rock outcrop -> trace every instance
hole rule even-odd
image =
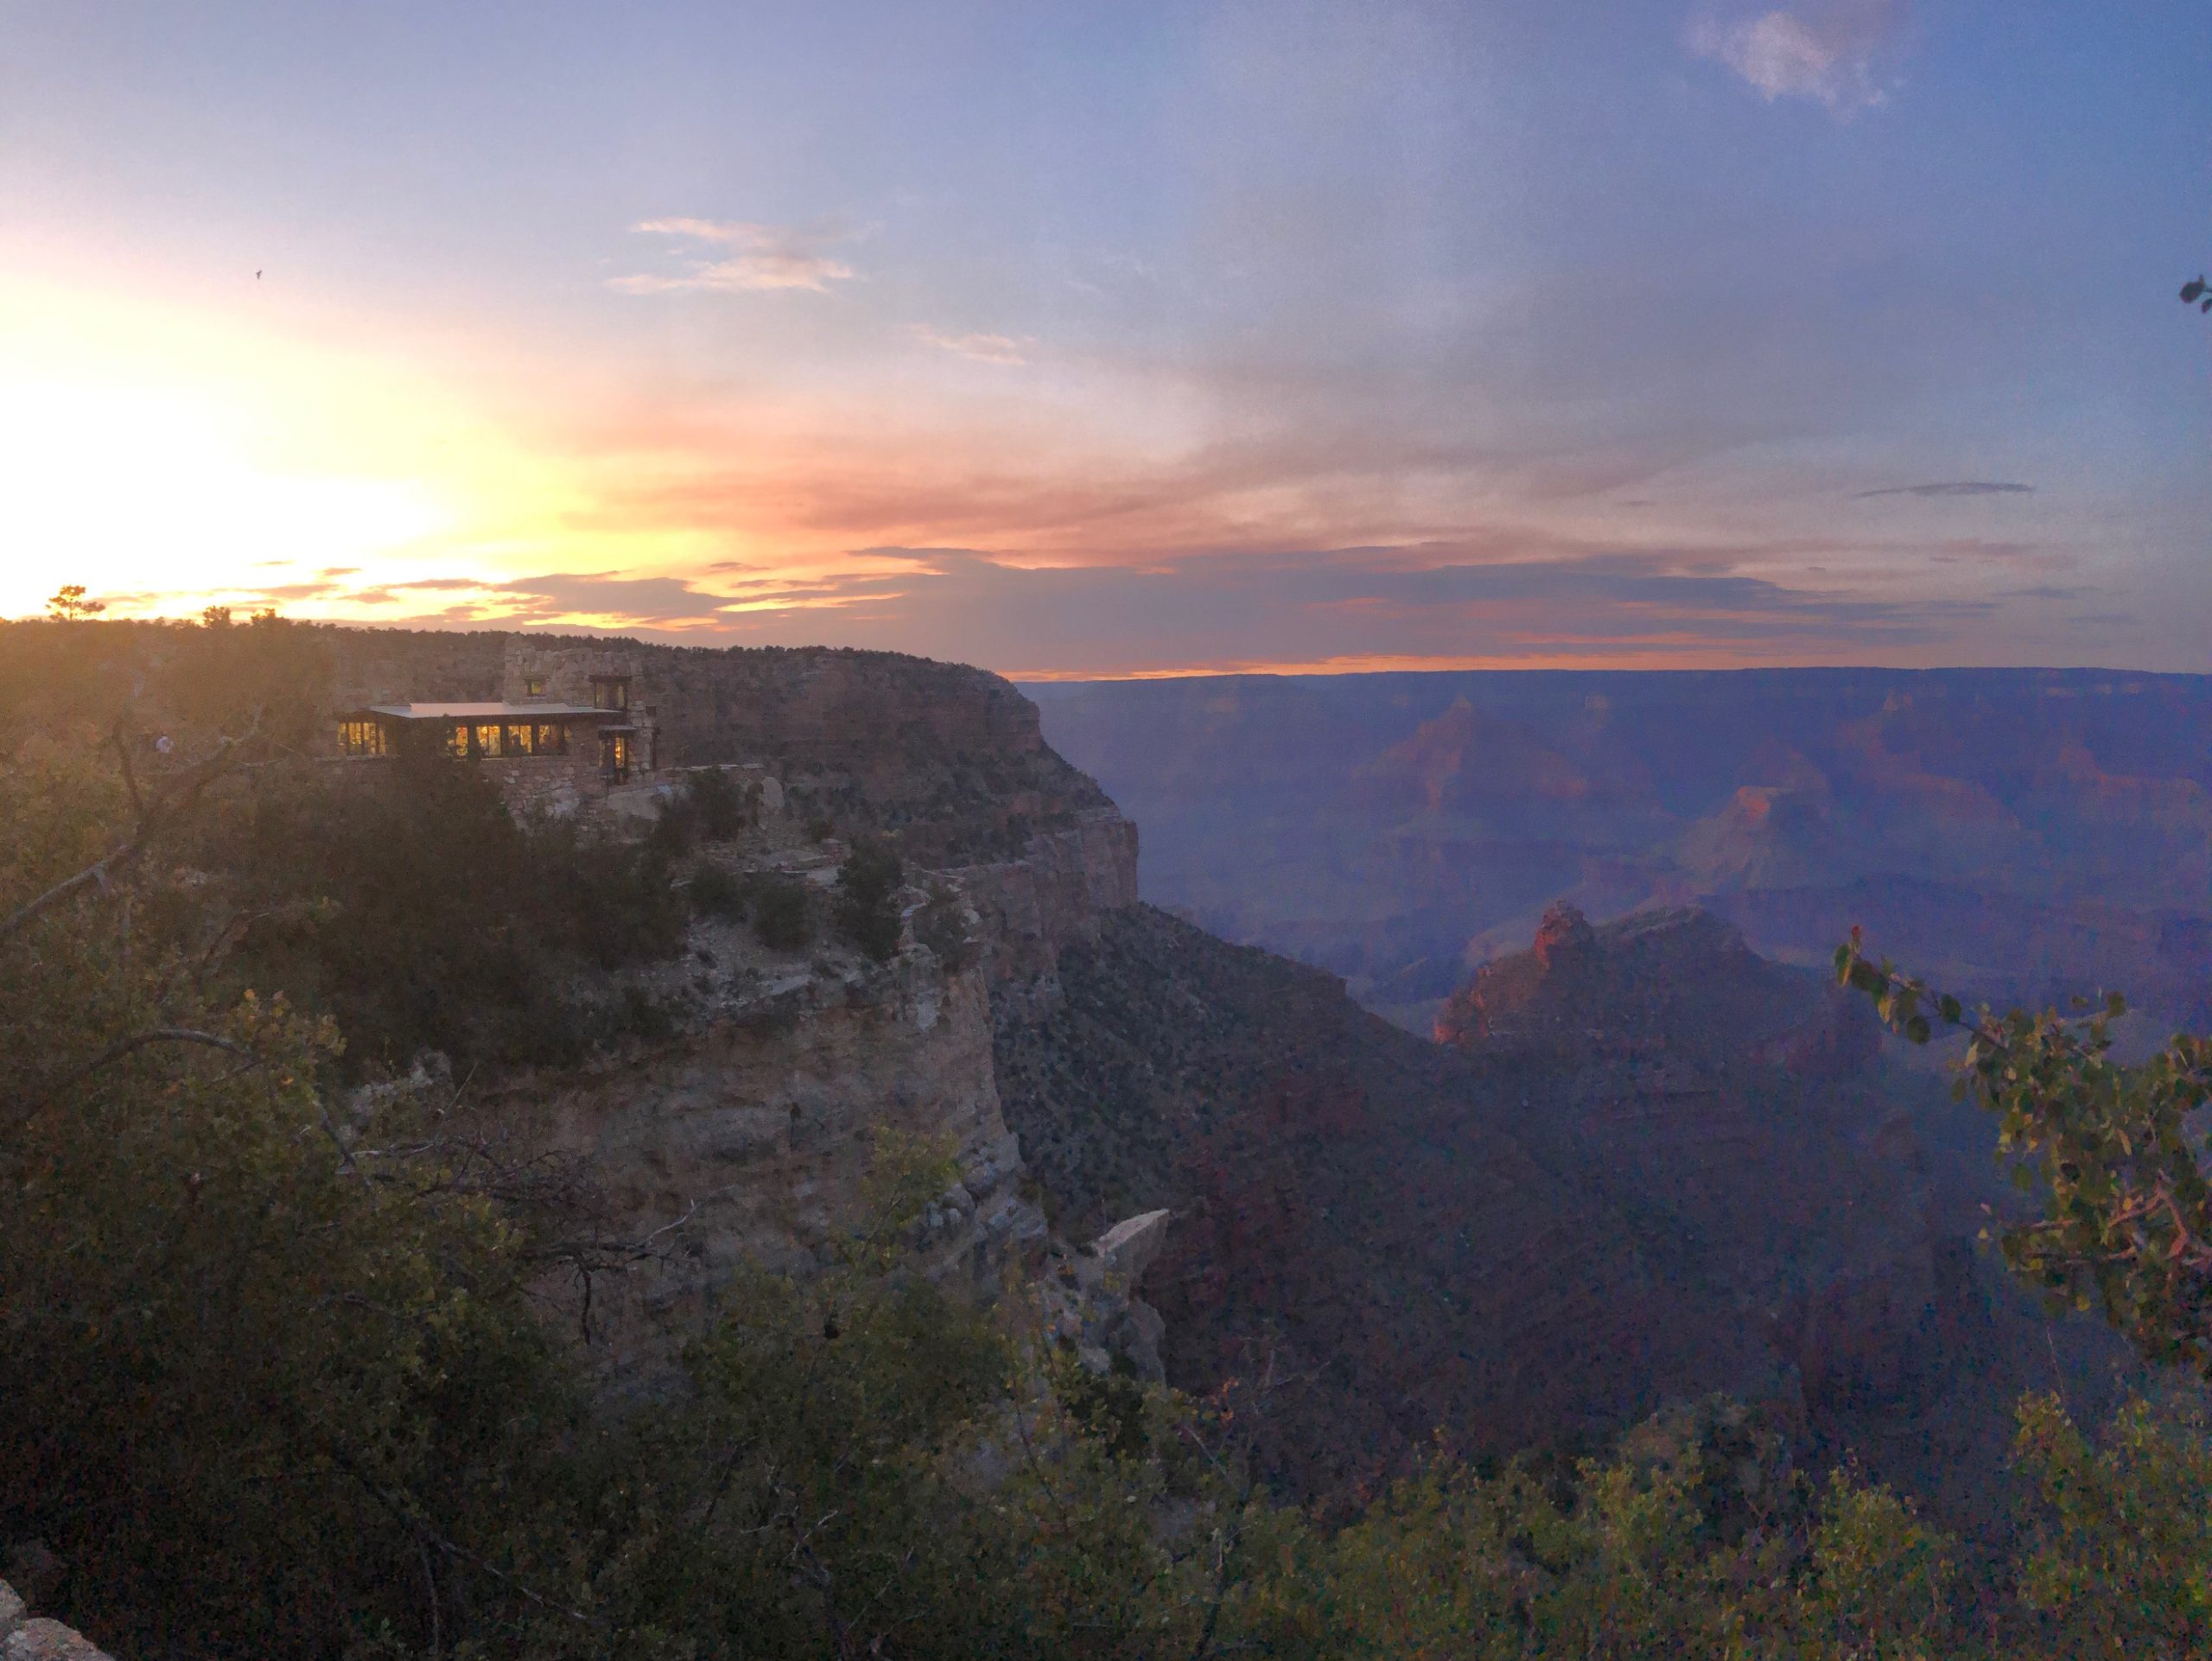
[[[55,1620],[29,1617],[24,1601],[6,1581],[0,1581],[0,1661],[110,1661],[110,1658],[80,1633]]]
[[[1001,1112],[993,1071],[988,970],[981,962],[952,972],[912,941],[890,964],[873,964],[848,950],[818,947],[754,964],[737,929],[695,930],[720,976],[744,982],[665,1041],[568,1073],[527,1075],[478,1089],[475,1112],[524,1148],[565,1161],[589,1193],[593,1227],[611,1241],[656,1243],[624,1273],[572,1298],[600,1365],[630,1389],[650,1385],[682,1335],[696,1329],[741,1263],[808,1274],[865,1219],[868,1170],[887,1135],[950,1151],[960,1175],[931,1210],[922,1248],[931,1272],[989,1293],[1012,1256],[1043,1239],[1044,1219],[1022,1190],[1023,1159]]]
[[[993,1053],[994,1008],[1044,1010],[1057,1001],[1058,958],[1136,896],[1136,832],[1096,787],[1040,743],[1034,708],[995,676],[886,654],[813,652],[697,652],[611,642],[653,695],[683,767],[722,767],[743,824],[734,838],[699,851],[696,864],[735,883],[781,881],[812,895],[813,939],[793,950],[770,949],[744,924],[696,918],[682,958],[632,977],[675,1021],[667,1036],[570,1070],[477,1078],[468,1109],[486,1129],[572,1178],[599,1264],[621,1269],[556,1284],[599,1367],[620,1390],[650,1390],[743,1263],[804,1274],[832,1257],[864,1219],[868,1168],[888,1137],[950,1151],[958,1176],[926,1212],[919,1244],[928,1273],[989,1297],[1016,1263],[1033,1267],[1048,1233],[999,1100]],[[899,949],[887,963],[871,962],[828,928],[829,894],[851,839],[883,837],[906,856]],[[511,638],[500,656],[433,640],[360,642],[355,679],[421,671],[410,653],[429,653],[454,686],[480,692],[487,672],[551,674],[565,643]],[[647,826],[683,788],[683,771],[609,801]],[[924,912],[955,919],[954,939],[918,924]]]
[[[1236,941],[1262,945],[1344,974],[1355,997],[1418,1032],[1484,958],[1525,947],[1541,911],[1564,896],[1599,920],[1649,905],[1696,903],[1725,912],[1765,958],[1818,967],[1853,923],[1865,924],[1878,950],[1970,1000],[2047,1001],[2120,989],[2161,1033],[2212,1015],[2212,676],[2124,674],[2096,670],[1892,670],[1861,668],[1662,673],[1595,671],[1261,676],[1034,685],[1048,740],[1099,781],[1145,830],[1147,898]]]
[[[1137,907],[1061,956],[1064,1002],[1041,1021],[1000,1021],[999,1074],[1004,1111],[1065,1228],[1088,1229],[1147,1206],[1173,1206],[1179,1219],[1141,1286],[1166,1322],[1161,1352],[1170,1381],[1198,1390],[1271,1378],[1260,1434],[1269,1471],[1294,1489],[1326,1495],[1396,1467],[1438,1430],[1473,1452],[1588,1443],[1666,1405],[1719,1392],[1756,1403],[1816,1460],[1853,1455],[1969,1529],[1996,1516],[2012,1405],[2020,1389],[2050,1383],[2054,1352],[2072,1387],[2110,1350],[2100,1333],[2030,1315],[1971,1246],[1989,1190],[1987,1134],[1930,1076],[1891,1064],[1871,1021],[1813,975],[1759,959],[1724,922],[1688,911],[1595,926],[1568,911],[1548,919],[1537,948],[1491,965],[1452,1004],[1443,1046],[1427,1043],[1357,1009],[1335,979]]]
[[[1171,1382],[1206,1391],[1236,1379],[1268,1393],[1259,1433],[1265,1468],[1289,1488],[1310,1493],[1341,1492],[1395,1467],[1441,1426],[1467,1448],[1490,1452],[1603,1434],[1674,1397],[1724,1386],[1756,1397],[1784,1388],[1781,1368],[1732,1309],[1670,1288],[1632,1226],[1592,1192],[1572,1161],[1548,1160],[1517,1112],[1465,1060],[1360,1011],[1333,977],[1217,939],[1142,906],[1108,918],[1094,939],[1062,954],[1063,1003],[1042,1021],[1000,1020],[998,1053],[1003,1106],[1063,1229],[1081,1233],[1141,1210],[1172,1206],[1178,1216],[1141,1289],[1166,1320],[1161,1352]]]

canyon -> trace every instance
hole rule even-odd
[[[675,1354],[750,1269],[812,1275],[868,1225],[871,1170],[885,1149],[926,1146],[953,1162],[909,1239],[918,1271],[987,1302],[1028,1289],[1055,1333],[1095,1371],[1126,1371],[1230,1401],[1271,1485],[1327,1509],[1408,1468],[1436,1442],[1476,1456],[1567,1455],[1603,1446],[1638,1418],[1718,1394],[1745,1403],[1814,1467],[1853,1460],[1972,1537],[2001,1531],[2012,1405],[2023,1389],[2063,1387],[2078,1407],[2110,1393],[2123,1357],[2100,1327],[2044,1319],[1975,1243],[2008,1203],[1988,1127],[1950,1098],[1937,1066],[1886,1036],[1808,963],[1817,932],[1866,897],[1902,937],[1940,941],[1968,986],[2044,985],[2099,907],[2135,920],[2097,939],[2172,1009],[2202,993],[2190,897],[2205,861],[2203,782],[2075,715],[2127,705],[2194,721],[2202,689],[2158,682],[2037,703],[1955,691],[1967,731],[1939,768],[1929,752],[1961,722],[1928,718],[1879,677],[1755,684],[1774,707],[1720,721],[1743,682],[1656,677],[1516,678],[1503,713],[1463,689],[1249,684],[1046,690],[1040,704],[985,671],[876,652],[683,649],[617,640],[312,629],[300,637],[319,664],[318,710],[384,697],[498,698],[512,683],[620,670],[658,726],[661,754],[648,780],[582,811],[620,837],[651,837],[698,779],[718,779],[735,818],[675,857],[672,881],[792,884],[823,923],[854,849],[877,843],[904,859],[893,949],[874,957],[827,929],[782,948],[741,920],[694,908],[673,956],[597,975],[594,996],[645,1000],[664,1017],[568,1065],[490,1064],[457,1080],[427,1055],[411,1076],[477,1133],[560,1174],[603,1247],[593,1272],[548,1271],[548,1302],[615,1400],[669,1389]],[[106,634],[148,695],[177,640],[144,630]],[[2051,709],[2048,742],[1997,738]],[[1106,774],[1112,793],[1046,741],[1050,732]],[[1910,865],[1950,909],[1899,882]]]
[[[1817,967],[1854,923],[1866,926],[1874,947],[1969,998],[2037,1003],[2117,989],[2145,1010],[2146,1030],[2201,1024],[2212,1011],[2212,677],[2077,670],[1890,670],[1855,668],[1723,671],[1465,671],[1030,684],[1050,738],[1146,828],[1145,897],[1220,934],[1331,969],[1367,1007],[1425,1034],[1441,1004],[1485,961],[1529,945],[1544,907],[1565,899],[1600,921],[1643,907],[1696,903],[1730,919],[1763,955]]]
[[[888,1136],[950,1148],[959,1172],[914,1241],[925,1272],[989,1300],[1018,1285],[1099,1284],[1084,1242],[1154,1216],[1140,1286],[1055,1305],[1091,1365],[1123,1365],[1242,1403],[1262,1470],[1281,1492],[1330,1504],[1405,1469],[1436,1437],[1473,1454],[1591,1448],[1668,1405],[1722,1394],[1751,1404],[1815,1466],[1850,1458],[1972,1537],[2002,1530],[2005,1454],[2019,1391],[2058,1384],[2083,1402],[2110,1390],[2119,1348],[2088,1322],[2047,1323],[1974,1244],[2003,1190],[1986,1127],[1820,973],[1755,951],[1788,919],[1796,959],[1846,896],[1888,892],[1885,865],[1919,857],[1927,876],[2047,869],[2054,824],[1942,775],[1900,735],[1929,729],[1891,694],[1840,741],[1867,762],[1855,773],[1803,733],[1656,735],[1647,688],[1566,689],[1580,737],[1552,747],[1461,695],[1355,770],[1348,799],[1397,818],[1381,862],[1332,868],[1308,898],[1427,903],[1439,872],[1474,895],[1547,905],[1523,949],[1458,947],[1433,966],[1432,1034],[1406,1032],[1361,1005],[1382,983],[1229,940],[1140,899],[1137,824],[1046,740],[1038,705],[982,671],[874,653],[691,651],[533,639],[500,647],[501,673],[616,652],[651,694],[664,735],[664,800],[691,768],[720,767],[739,783],[746,829],[698,859],[826,887],[855,837],[887,838],[908,861],[900,950],[880,964],[831,941],[779,957],[734,925],[696,919],[679,967],[696,999],[673,1034],[571,1068],[486,1080],[474,1094],[483,1121],[584,1171],[611,1233],[669,1243],[576,1311],[595,1362],[620,1391],[645,1389],[746,1263],[806,1275],[863,1223],[870,1161]],[[1146,840],[1145,895],[1182,891],[1195,824],[1211,825],[1206,858],[1249,887],[1281,882],[1306,791],[1318,837],[1343,828],[1306,769],[1328,746],[1195,743],[1170,719],[1151,765],[1179,768],[1188,808]],[[2157,843],[2190,881],[2201,787],[2137,780],[2103,795],[2109,852]],[[449,639],[346,635],[339,679],[424,678],[408,652],[446,661]],[[2177,885],[2133,881],[2116,853],[2100,903],[2147,919]],[[2071,937],[2007,895],[1976,902],[2056,952]],[[2175,936],[2171,918],[2115,937],[2121,967],[2154,963]],[[1971,934],[1940,962],[1988,983],[1999,953]],[[933,895],[959,915],[961,942],[926,944],[918,919]],[[492,648],[474,636],[457,695],[486,687]],[[1810,699],[1802,721],[1833,730],[1836,710]],[[1274,842],[1246,824],[1274,806]]]

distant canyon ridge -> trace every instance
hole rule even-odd
[[[1821,671],[1448,672],[1031,684],[1050,743],[1097,780],[1145,831],[1144,897],[1235,941],[1262,945],[1341,975],[1357,1000],[1399,1024],[1427,1034],[1446,1000],[1484,962],[1530,944],[1546,907],[1565,900],[1594,920],[1694,902],[1730,920],[1761,954],[1788,963],[1819,964],[1854,923],[1866,926],[1878,949],[1974,998],[2040,1002],[2120,989],[2142,1008],[2146,1030],[2212,1019],[2212,677],[2076,671]]]

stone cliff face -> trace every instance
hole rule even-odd
[[[1061,951],[1093,938],[1105,918],[1137,902],[1137,828],[1110,806],[1082,812],[1072,825],[1033,835],[1022,858],[950,872],[969,902],[977,908],[989,947],[995,1003],[1003,1011],[1032,1017],[1056,1008],[1062,996],[1058,971]]]
[[[930,1271],[989,1291],[1012,1254],[1043,1238],[1043,1219],[1022,1191],[1022,1156],[1001,1116],[991,1064],[988,971],[980,964],[950,973],[925,949],[912,944],[888,965],[824,951],[779,964],[664,1043],[569,1074],[520,1078],[479,1092],[479,1111],[531,1149],[575,1161],[600,1230],[610,1239],[658,1242],[654,1255],[595,1286],[588,1308],[575,1286],[566,1289],[601,1365],[627,1386],[650,1386],[677,1338],[698,1327],[741,1263],[807,1274],[862,1221],[869,1163],[887,1135],[918,1139],[952,1150],[961,1175],[933,1208],[923,1245]],[[722,969],[743,957],[734,930],[701,929],[697,937]]]
[[[1033,686],[1051,741],[1100,781],[1146,831],[1147,898],[1236,941],[1263,945],[1343,974],[1356,998],[1417,1032],[1487,958],[1525,946],[1544,907],[1567,897],[1596,920],[1656,905],[1694,903],[1725,912],[1763,956],[1817,967],[1854,922],[1866,926],[1878,949],[1971,999],[2040,1001],[2120,988],[2165,1031],[2212,1008],[2203,930],[2212,926],[2212,678],[2085,671],[1839,669],[1706,672],[1522,671],[1254,677]]]
[[[505,678],[623,671],[661,713],[664,785],[671,800],[687,767],[721,766],[737,792],[745,828],[696,860],[742,881],[775,875],[810,894],[815,937],[799,949],[773,951],[742,924],[696,919],[682,959],[631,977],[677,1017],[668,1036],[571,1071],[476,1079],[467,1094],[478,1121],[518,1149],[549,1160],[573,1186],[607,1271],[550,1285],[618,1389],[651,1389],[741,1263],[807,1273],[863,1221],[867,1171],[887,1136],[950,1149],[960,1176],[928,1212],[920,1244],[928,1272],[988,1295],[1046,1238],[1018,1144],[1001,1115],[992,1053],[994,1006],[1039,1011],[1055,1003],[1058,955],[1136,897],[1136,832],[1090,783],[1041,744],[1034,708],[995,676],[886,654],[809,652],[718,652],[485,636],[384,636],[346,630],[337,636],[344,697],[390,697],[398,683],[460,698],[497,696]],[[896,956],[871,964],[826,927],[830,889],[850,837],[885,836],[906,856],[906,926]],[[948,906],[963,920],[964,941],[919,938],[916,913]],[[650,792],[624,805],[647,823],[661,799]]]
[[[816,648],[690,648],[607,639],[485,632],[460,634],[348,629],[321,632],[331,657],[331,702],[336,709],[397,699],[424,702],[520,697],[532,682],[551,698],[589,704],[594,674],[626,677],[633,708],[657,731],[659,767],[747,764],[764,768],[805,806],[845,831],[866,829],[894,837],[911,858],[931,867],[1025,858],[1034,833],[1072,828],[1084,815],[1113,814],[1113,805],[1095,784],[1043,742],[1037,708],[1002,678],[977,669],[891,653]]]
[[[1005,1111],[1063,1225],[1076,1231],[1152,1205],[1173,1207],[1178,1220],[1144,1287],[1167,1321],[1162,1350],[1171,1381],[1195,1389],[1274,1378],[1259,1429],[1266,1467],[1294,1490],[1337,1493],[1395,1468],[1440,1426],[1462,1445],[1492,1453],[1603,1432],[1677,1396],[1725,1385],[1757,1398],[1782,1386],[1770,1357],[1728,1309],[1671,1290],[1630,1225],[1590,1190],[1580,1170],[1545,1156],[1513,1105],[1497,1098],[1464,1060],[1361,1012],[1333,977],[1224,942],[1147,907],[1119,913],[1061,959],[1064,1002],[1043,1021],[1000,1021],[999,1072]]]
[[[1675,1402],[1719,1391],[1769,1406],[1817,1456],[1852,1454],[1969,1527],[1993,1515],[2013,1397],[2049,1378],[2054,1352],[2078,1384],[2101,1338],[2024,1314],[1970,1244],[1987,1187],[1986,1137],[1932,1078],[1892,1067],[1871,1023],[1810,974],[1764,962],[1717,919],[1682,911],[1595,927],[1570,912],[1548,918],[1535,949],[1494,965],[1452,1003],[1433,1046],[1358,1010],[1336,980],[1138,907],[1061,956],[1062,1003],[1043,1021],[999,1022],[999,1079],[1005,1111],[1058,1214],[1076,1226],[1153,1205],[1174,1206],[1179,1221],[1145,1288],[1167,1321],[1162,1351],[1171,1381],[1197,1389],[1274,1375],[1261,1435],[1271,1471],[1295,1488],[1325,1494],[1396,1467],[1435,1431],[1481,1452],[1577,1442]]]

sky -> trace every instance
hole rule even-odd
[[[35,614],[60,582],[82,582],[118,616],[272,606],[289,617],[404,625],[610,630],[693,643],[885,646],[1038,678],[1417,667],[2055,664],[2212,671],[2212,323],[2176,297],[2212,260],[2212,7],[2156,0],[1751,0],[956,3],[952,0],[345,4],[0,0],[0,616]]]

